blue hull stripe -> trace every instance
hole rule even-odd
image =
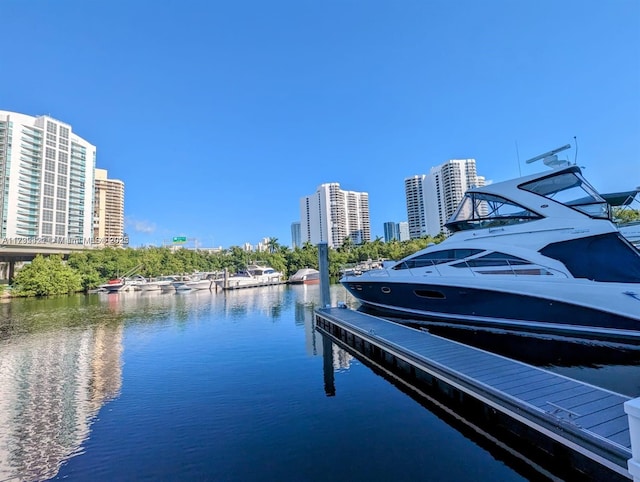
[[[439,318],[451,321],[457,317],[476,320],[485,319],[511,321],[519,324],[525,322],[582,327],[592,327],[608,330],[626,330],[640,332],[640,323],[634,319],[568,303],[545,299],[527,295],[500,292],[489,290],[431,284],[364,282],[347,281],[342,283],[352,295],[363,303],[393,311],[422,315],[428,318]]]

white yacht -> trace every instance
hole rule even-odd
[[[176,278],[175,276],[162,276],[156,279],[151,279],[141,285],[140,286],[141,291],[164,291],[170,288],[173,288],[172,285]]]
[[[283,283],[283,274],[268,266],[257,264],[247,266],[247,269],[238,271],[236,274],[215,280],[215,283],[221,288],[225,290],[263,286]]]
[[[320,280],[320,274],[318,270],[311,268],[304,268],[297,270],[294,274],[289,277],[288,282],[291,284],[319,284]]]
[[[583,177],[579,167],[568,163],[545,172],[468,190],[446,227],[454,233],[440,244],[430,246],[386,268],[367,271],[359,275],[342,277],[341,283],[363,304],[391,314],[470,325],[601,337],[640,343],[640,254],[610,220],[610,206]],[[557,165],[557,153],[569,147],[565,146],[530,160],[545,159],[546,165]]]
[[[140,287],[146,283],[146,279],[140,275],[136,275],[131,277],[122,277],[109,280],[108,282],[99,286],[99,290],[110,293],[120,292],[135,291],[140,289]]]
[[[197,273],[192,275],[190,280],[186,282],[186,286],[190,289],[197,290],[210,290],[213,285],[213,281],[215,277],[215,273]]]

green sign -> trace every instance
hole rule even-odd
[[[173,237],[173,243],[185,243],[187,240],[187,238],[182,236],[178,237]]]

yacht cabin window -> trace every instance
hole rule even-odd
[[[577,210],[593,218],[598,218],[609,219],[610,215],[610,210],[609,205],[597,192],[582,176],[578,168],[574,171],[564,172],[520,185],[519,188],[539,195]]]
[[[391,269],[398,270],[425,267],[441,264],[463,259],[485,251],[481,249],[445,249],[447,250],[434,251],[415,256],[409,259],[402,261]]]
[[[465,230],[489,228],[522,223],[542,218],[540,215],[514,202],[502,197],[487,193],[467,192],[457,210],[445,226],[453,232]]]
[[[529,261],[509,254],[498,252],[493,252],[482,256],[451,265],[458,268],[475,267],[508,266],[519,265],[524,265],[531,264]]]

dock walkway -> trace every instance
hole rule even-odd
[[[498,355],[363,313],[344,308],[324,308],[316,310],[316,326],[330,334],[348,342],[376,347],[403,362],[442,381],[550,439],[625,478],[631,478],[627,468],[627,461],[632,456],[628,418],[622,405],[630,398]]]

